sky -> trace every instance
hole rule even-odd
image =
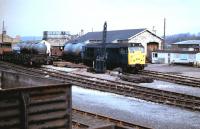
[[[196,33],[200,32],[200,19],[199,14],[200,10],[199,6],[200,4],[200,0],[0,0],[0,30],[2,30],[2,23],[4,19],[5,25],[8,35],[14,36],[18,35],[23,36],[42,36],[43,31],[70,31],[71,34],[77,34],[83,29],[85,33],[93,31],[102,31],[104,22],[107,21],[107,30],[116,30],[129,29],[146,28],[150,30],[154,27],[158,35],[162,37],[163,33],[164,18],[166,18],[166,35],[170,35],[180,33]]]

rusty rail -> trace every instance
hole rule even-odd
[[[73,115],[77,115],[77,116],[79,115],[83,117],[87,116],[92,117],[89,119],[93,119],[94,122],[95,119],[99,119],[105,121],[105,123],[107,123],[119,126],[120,127],[130,128],[137,129],[151,129],[148,127],[142,126],[132,123],[117,119],[107,116],[94,113],[93,113],[86,111],[85,111],[78,109],[73,108]],[[80,125],[79,127],[83,128],[87,128],[90,126],[88,125],[84,123],[77,122],[78,124],[76,125]],[[85,122],[87,123],[89,121]],[[102,124],[101,126],[103,126]]]

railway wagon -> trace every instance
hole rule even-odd
[[[84,46],[83,45],[82,58],[84,64],[95,67],[93,66],[95,65],[95,61],[97,58],[100,52],[103,47],[105,48],[105,62],[107,69],[121,68],[123,72],[129,72],[134,73],[138,71],[139,70],[143,70],[145,65],[145,58],[144,47],[140,44],[142,43],[92,43]]]
[[[85,46],[85,43],[66,43],[64,47],[63,56],[62,56],[64,60],[66,60],[78,63],[81,62],[82,62],[82,60],[81,55],[83,46]]]
[[[29,66],[40,66],[44,64],[47,64],[48,60],[47,46],[45,44],[41,42],[32,43],[28,43],[24,42],[26,43],[19,43],[14,46],[10,52],[5,52],[1,54],[1,60],[10,62],[12,63],[21,64]]]
[[[12,50],[12,44],[9,42],[3,42],[5,43],[0,43],[0,55],[4,53],[5,52],[11,52]]]

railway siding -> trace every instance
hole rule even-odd
[[[122,82],[111,81],[109,80],[96,78],[92,80],[90,76],[88,80],[88,76],[75,74],[68,74],[58,71],[53,71],[50,69],[39,69],[41,70],[35,69],[29,69],[25,68],[19,69],[22,67],[14,66],[17,67],[16,71],[17,70],[22,72],[33,73],[39,73],[43,75],[48,75],[69,83],[79,86],[91,89],[94,89],[102,91],[114,93],[126,96],[133,97],[153,102],[165,104],[172,105],[198,111],[200,111],[200,97],[178,93],[174,92],[161,90],[153,88],[144,87],[140,85],[136,84],[129,84]]]
[[[151,129],[148,127],[142,126],[132,123],[131,123],[121,120],[116,119],[111,117],[98,114],[85,111],[84,111],[77,109],[73,108],[73,125],[74,128],[87,128],[91,126],[89,125],[93,125],[90,127],[96,127],[104,125],[115,125],[125,129],[131,128],[136,129]],[[84,120],[80,118],[85,117],[86,119]]]
[[[28,128],[35,128],[33,129],[42,128],[70,128],[71,124],[70,125],[71,110],[69,106],[71,105],[71,99],[69,99],[70,95],[71,95],[68,90],[64,87],[68,85],[66,84],[62,85],[43,86],[35,87],[19,88],[4,90],[6,89],[0,90],[0,119],[0,128],[19,128],[23,129]],[[73,109],[72,120],[72,126],[74,129],[78,128],[79,129],[81,128],[86,129],[95,127],[99,128],[103,125],[107,126],[108,123],[112,127],[118,127],[126,129],[128,128],[139,129],[150,129],[150,128],[143,126],[116,119],[111,117],[85,111],[77,109]],[[40,71],[33,69],[21,68],[17,66],[12,66],[12,68],[19,72],[29,74],[35,70],[34,74],[40,74],[42,75]],[[21,105],[24,105],[22,110]]]
[[[153,88],[143,87],[139,85],[135,84],[129,84],[121,82],[117,82],[104,79],[97,78],[92,80],[93,79],[88,79],[88,76],[75,74],[70,74],[72,75],[67,74],[63,74],[59,72],[54,71],[53,73],[48,73],[52,76],[57,77],[63,79],[67,82],[69,82],[75,85],[83,87],[107,92],[115,93],[126,96],[133,97],[149,101],[171,105],[172,105],[189,109],[200,111],[200,97],[173,92],[156,89]]]
[[[154,78],[154,79],[163,80],[170,82],[177,83],[175,84],[179,84],[195,87],[200,87],[200,78],[192,77],[182,75],[178,75],[170,74],[161,72],[153,71],[146,70],[139,72],[143,75]]]

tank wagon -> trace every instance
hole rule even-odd
[[[64,47],[63,55],[63,59],[66,60],[78,63],[82,61],[81,55],[82,53],[82,47],[85,46],[86,43],[66,43]]]
[[[83,45],[82,57],[83,63],[89,66],[94,67],[96,60],[97,59],[101,49],[103,46],[105,49],[105,60],[106,68],[108,69],[121,68],[123,72],[127,72],[134,73],[139,71],[137,70],[143,70],[145,65],[145,58],[144,48],[141,43],[91,43],[84,46]]]
[[[11,52],[7,52],[2,54],[1,56],[1,60],[10,62],[18,64],[21,64],[29,66],[41,66],[42,64],[46,64],[47,62],[48,55],[47,50],[47,46],[45,44],[41,42],[31,43],[23,42],[25,43],[18,43],[14,46],[13,47]]]

